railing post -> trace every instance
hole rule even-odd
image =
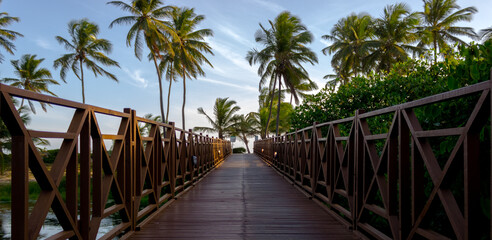
[[[351,163],[349,162],[349,179],[353,182],[347,186],[352,189],[347,189],[347,193],[349,197],[350,202],[350,195],[352,195],[352,206],[351,210],[352,218],[352,228],[356,231],[357,227],[358,208],[359,209],[357,198],[361,193],[356,190],[358,189],[357,182],[357,172],[359,160],[359,148],[361,147],[359,143],[359,108],[355,112],[353,121],[354,131],[352,134],[354,134],[353,143],[352,145],[353,149],[350,149],[350,135],[349,138],[349,159],[350,161],[350,150],[352,150],[353,158],[353,162]]]
[[[170,181],[171,194],[172,198],[175,198],[176,177],[176,148],[177,144],[176,137],[175,122],[168,122],[171,126],[171,133],[169,137],[169,141],[170,147],[169,146],[170,155],[168,161],[169,171],[168,173]]]
[[[90,230],[89,226],[90,222],[90,209],[91,205],[90,194],[90,154],[91,150],[90,143],[91,116],[92,114],[88,114],[83,125],[80,135],[80,211],[79,230],[81,234],[83,239],[88,239]]]
[[[311,197],[314,197],[316,190],[318,178],[318,170],[317,172],[319,165],[319,148],[317,122],[313,122],[312,134],[311,141],[311,167],[310,171],[311,183]]]
[[[412,205],[411,201],[413,198],[411,188],[412,185],[411,174],[412,165],[410,159],[410,135],[409,128],[403,118],[402,109],[399,109],[397,112],[398,117],[399,139],[399,162],[399,209],[400,239],[406,239],[411,229],[412,225]]]
[[[129,121],[129,133],[125,143],[126,147],[125,168],[125,205],[129,210],[130,216],[131,230],[135,232],[137,219],[138,210],[135,207],[136,181],[136,168],[135,164],[136,156],[136,143],[137,125],[135,117],[136,117],[136,112],[129,108],[125,108],[124,112],[130,114]]]
[[[491,66],[490,73],[490,79],[489,77],[490,84],[489,91],[491,91],[489,94],[492,94],[492,67]],[[492,196],[492,174],[491,175],[489,181],[490,188],[489,192],[489,196]],[[492,95],[489,98],[489,107],[490,115],[492,115]],[[492,216],[492,201],[490,201],[489,208],[489,216]],[[490,236],[492,239],[492,219],[489,224],[490,228],[489,238]],[[490,135],[492,138],[492,123],[489,125],[490,129]],[[489,147],[490,145],[490,149],[492,149],[492,140],[490,140]],[[492,162],[492,152],[490,157],[489,155],[489,161]],[[492,173],[492,163],[490,167],[490,172]]]
[[[20,135],[12,135],[12,160],[11,167],[12,175],[12,188],[11,197],[13,201],[11,203],[12,239],[28,239],[28,162],[28,146],[26,136]]]

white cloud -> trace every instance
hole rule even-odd
[[[229,36],[240,43],[244,45],[249,47],[253,45],[253,43],[252,43],[246,39],[242,37],[234,31],[231,29],[222,25],[218,25],[218,29],[222,32]]]
[[[211,83],[216,84],[237,88],[248,91],[255,92],[255,93],[258,92],[258,89],[255,88],[250,86],[244,85],[240,85],[227,82],[220,81],[207,78],[201,78],[200,81],[203,81]]]
[[[249,64],[245,59],[245,56],[239,54],[222,44],[216,42],[209,38],[205,40],[209,43],[213,50],[217,52],[222,56],[228,60],[233,64],[243,69],[256,75],[256,70],[251,66]]]
[[[260,5],[261,5],[267,9],[273,11],[271,12],[279,13],[287,9],[285,9],[285,8],[280,5],[279,5],[275,3],[270,2],[261,0],[254,0],[254,2]]]
[[[52,50],[53,48],[52,44],[48,41],[44,39],[40,38],[37,38],[35,41],[36,45],[44,49],[48,50]]]
[[[327,46],[330,46],[332,44],[330,42],[324,39],[320,39],[319,41],[323,44]]]
[[[141,71],[137,69],[138,70],[131,71],[128,69],[124,67],[122,69],[129,77],[135,81],[133,82],[131,82],[131,84],[139,87],[146,88],[148,85],[148,81],[144,79],[141,75]]]

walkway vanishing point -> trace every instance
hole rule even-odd
[[[269,167],[254,154],[233,154],[225,162],[185,194],[133,235],[131,239],[154,239],[158,238],[173,239],[356,239],[352,232],[339,222],[277,174],[274,169]]]

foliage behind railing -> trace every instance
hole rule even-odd
[[[134,110],[129,109],[119,112],[26,91],[0,84],[0,114],[11,135],[12,141],[12,218],[12,239],[36,239],[51,207],[63,231],[54,235],[51,239],[96,239],[102,219],[113,216],[121,220],[120,224],[104,235],[101,239],[111,239],[116,236],[123,236],[130,234],[144,224],[164,206],[182,193],[231,154],[231,142],[176,128],[173,123],[165,124],[138,117]],[[67,132],[57,132],[37,131],[28,129],[21,119],[13,101],[13,97],[28,99],[75,110]],[[58,153],[50,169],[46,166],[40,153],[33,142],[33,138],[56,138],[63,139]],[[31,211],[29,207],[28,198],[29,171],[33,174],[42,191]],[[102,134],[97,119],[102,114],[118,119],[113,124],[119,126],[116,134]],[[141,135],[139,127],[142,123],[148,130],[148,136]],[[63,178],[66,182],[65,193],[60,192],[59,187]],[[114,142],[111,149],[106,148],[105,139]]]
[[[383,239],[447,238],[456,239],[492,239],[490,218],[491,212],[490,198],[491,194],[491,90],[492,84],[490,80],[470,86],[399,105],[371,112],[356,111],[355,116],[340,120],[318,124],[282,136],[256,141],[254,147],[256,153],[318,201],[326,205],[337,218],[356,231],[370,238]]]

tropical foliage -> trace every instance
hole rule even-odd
[[[253,136],[259,133],[258,128],[258,123],[256,119],[255,114],[256,113],[252,112],[246,115],[236,115],[234,118],[235,123],[233,124],[231,132],[232,135],[236,136],[243,141],[246,147],[248,153],[250,153],[249,142],[248,138]]]
[[[202,107],[198,108],[198,113],[204,115],[212,126],[213,127],[194,127],[193,131],[205,132],[214,133],[214,132],[218,133],[218,137],[223,140],[225,136],[230,136],[233,130],[233,126],[236,122],[235,113],[240,110],[240,106],[236,106],[236,101],[225,98],[217,98],[214,105],[213,112],[213,116],[209,116],[203,109]]]
[[[327,86],[333,87],[339,84],[346,84],[354,77],[368,76],[374,71],[380,74],[387,74],[394,64],[405,61],[411,56],[420,56],[429,48],[433,49],[434,64],[436,63],[439,54],[443,55],[451,51],[456,44],[467,45],[459,36],[465,36],[474,39],[478,36],[471,27],[458,27],[459,22],[469,21],[477,10],[473,7],[461,8],[456,4],[456,0],[424,0],[424,10],[420,12],[412,12],[408,5],[401,3],[386,6],[381,18],[373,18],[369,15],[364,13],[358,14],[354,13],[338,21],[329,34],[321,36],[332,43],[321,51],[326,55],[332,55],[331,65],[336,73],[326,75],[324,79],[329,79]],[[482,35],[486,40],[488,31],[484,28]]]
[[[66,81],[66,76],[68,71],[71,70],[81,82],[82,86],[82,98],[84,104],[85,102],[84,70],[83,70],[84,66],[93,72],[94,76],[103,75],[117,82],[119,82],[115,75],[107,71],[97,63],[99,63],[105,66],[114,66],[119,67],[118,62],[105,55],[110,53],[112,49],[112,45],[109,40],[97,38],[99,31],[99,27],[94,23],[89,22],[86,18],[81,20],[74,20],[68,23],[68,30],[70,37],[70,41],[60,36],[55,36],[58,43],[64,46],[70,53],[65,54],[54,61],[54,69],[60,68],[60,76],[63,81]]]
[[[0,82],[9,84],[12,86],[31,91],[39,93],[46,93],[55,96],[57,95],[48,89],[50,84],[60,85],[57,81],[53,79],[50,71],[46,68],[40,68],[40,64],[44,61],[44,58],[38,59],[36,55],[31,55],[27,54],[22,56],[20,60],[11,60],[11,63],[15,70],[14,73],[18,78],[3,78]],[[27,100],[31,111],[34,113],[36,113],[35,107],[31,100]],[[46,103],[39,102],[45,112],[46,110]],[[24,99],[21,100],[20,108],[24,107]]]
[[[365,66],[363,63],[363,59],[369,54],[370,50],[367,43],[372,37],[374,33],[374,29],[371,27],[373,20],[368,14],[352,14],[347,17],[340,19],[331,30],[329,35],[323,35],[322,38],[326,40],[332,41],[332,45],[325,47],[322,51],[324,55],[332,54],[331,66],[336,70],[337,76],[344,85],[349,81],[351,76],[366,72]],[[329,77],[328,74],[325,78]]]
[[[169,24],[175,34],[171,37],[172,49],[174,53],[172,64],[168,65],[171,67],[172,75],[170,76],[174,76],[174,71],[179,74],[183,81],[183,94],[182,117],[182,125],[185,130],[185,115],[186,93],[186,79],[193,79],[199,76],[205,76],[205,73],[202,68],[202,64],[206,64],[213,68],[213,66],[205,56],[204,53],[213,54],[211,47],[205,40],[206,37],[213,36],[213,31],[210,29],[198,29],[198,25],[206,18],[202,15],[198,15],[195,13],[193,8],[174,8],[168,13],[171,19]]]
[[[313,41],[313,36],[302,23],[300,19],[286,11],[284,11],[277,16],[274,21],[269,21],[270,28],[266,29],[261,23],[260,28],[255,35],[255,41],[265,47],[261,50],[253,49],[248,52],[246,58],[251,65],[259,63],[258,74],[261,78],[259,84],[261,89],[268,82],[270,92],[274,92],[278,81],[278,93],[280,98],[283,83],[293,97],[297,104],[299,101],[298,92],[295,87],[304,81],[311,82],[308,73],[301,64],[308,62],[312,64],[317,63],[317,55],[305,46]],[[273,101],[273,97],[271,97],[269,110],[270,114]],[[279,123],[280,111],[277,111],[277,118],[276,122]],[[277,109],[281,109],[279,100],[277,104]],[[279,133],[279,128],[277,124],[276,130],[277,136]],[[266,126],[269,126],[269,117]],[[268,129],[265,129],[266,136]]]
[[[357,77],[347,84],[339,87],[337,91],[326,89],[307,98],[304,103],[296,108],[292,117],[292,130],[310,126],[314,122],[325,122],[352,116],[357,109],[362,109],[366,111],[371,111],[410,101],[472,84],[489,79],[492,66],[492,41],[488,41],[482,44],[474,44],[468,47],[464,46],[460,47],[459,51],[450,54],[446,61],[431,64],[424,60],[408,60],[404,62],[395,64],[387,75],[377,75],[365,77]]]
[[[484,29],[482,29],[479,33],[479,35],[483,41],[486,41],[492,39],[492,27]]]
[[[131,25],[130,29],[127,35],[126,42],[127,46],[131,46],[133,42],[135,56],[140,60],[142,56],[142,49],[143,51],[142,41],[144,41],[150,51],[150,56],[154,63],[158,78],[160,98],[159,97],[161,116],[165,116],[163,106],[163,97],[161,73],[158,66],[157,60],[160,56],[160,51],[164,51],[173,54],[170,48],[167,36],[173,33],[173,30],[168,27],[162,19],[165,18],[173,7],[163,5],[162,1],[158,0],[133,0],[130,4],[120,1],[112,1],[107,3],[119,7],[132,15],[128,16],[120,17],[111,22],[109,26],[111,28],[116,24],[122,24]]]
[[[417,13],[412,13],[408,5],[401,3],[390,5],[385,7],[383,16],[374,20],[374,40],[371,40],[367,43],[371,50],[370,54],[363,60],[370,65],[375,65],[375,67],[371,66],[369,67],[377,72],[384,71],[388,73],[394,63],[406,61],[409,56],[409,53],[420,53],[422,49],[411,44],[417,41],[418,37],[414,30],[419,23],[419,19]]]
[[[425,45],[433,47],[434,57],[434,62],[437,62],[438,48],[440,52],[444,52],[452,47],[450,44],[460,43],[458,44],[466,45],[466,43],[457,36],[466,36],[472,38],[476,38],[477,35],[471,27],[463,27],[455,26],[458,22],[467,21],[471,21],[473,14],[477,12],[476,7],[467,7],[462,9],[457,5],[456,0],[424,0],[424,11],[420,12],[419,13],[422,19],[422,25],[418,27],[418,29],[420,36],[420,46]]]
[[[17,32],[10,30],[4,28],[8,26],[14,22],[19,22],[19,18],[9,16],[9,14],[5,12],[0,12],[0,45],[4,50],[13,55],[13,51],[15,50],[15,45],[11,42],[13,41],[18,37],[22,37],[23,35]],[[2,54],[0,52],[0,63],[2,62],[4,58]]]

